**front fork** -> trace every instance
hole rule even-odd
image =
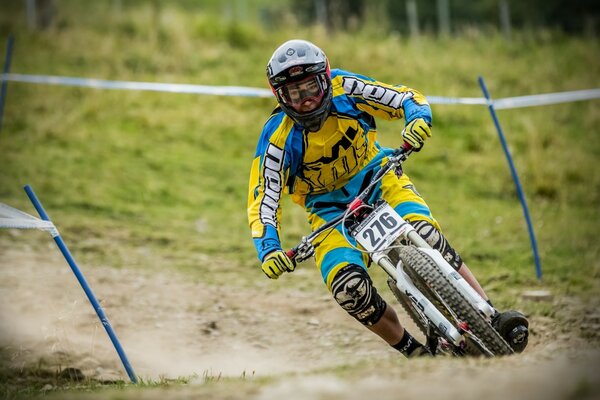
[[[396,268],[388,257],[382,253],[376,253],[372,255],[373,261],[382,267],[388,275],[394,279],[397,287],[401,292],[406,294],[415,305],[422,311],[432,324],[436,326],[440,333],[443,334],[448,341],[458,347],[463,347],[464,339],[460,331],[454,327],[434,305],[416,288],[402,268]]]

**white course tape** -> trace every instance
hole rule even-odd
[[[51,221],[45,221],[2,203],[0,203],[0,228],[15,229],[37,229],[49,232],[51,233],[53,237],[58,236],[58,231],[55,226]]]
[[[0,217],[17,218],[17,219],[21,218],[28,219],[37,219],[37,218],[15,208],[9,206],[3,203],[0,203]]]
[[[0,80],[7,81],[96,88],[105,89],[139,90],[178,93],[201,94],[227,96],[256,97],[273,97],[272,92],[268,89],[233,86],[214,86],[187,84],[177,84],[125,81],[120,81],[56,76],[16,74],[0,74]],[[508,109],[586,100],[600,98],[600,89],[583,90],[504,98],[493,100],[492,104],[498,109]],[[436,96],[426,96],[430,104],[457,105],[488,105],[486,99],[482,97],[463,97],[459,98]]]
[[[34,229],[49,230],[55,227],[50,221],[26,219],[0,218],[0,228],[7,228],[11,229],[15,228],[20,229]]]
[[[210,86],[186,84],[174,84],[143,82],[125,81],[116,81],[95,79],[38,75],[8,74],[2,74],[2,79],[8,81],[57,85],[88,87],[106,89],[142,90],[151,91],[179,93],[202,94],[230,96],[257,97],[269,97],[273,96],[272,92],[266,89],[232,86]]]
[[[430,104],[442,104],[451,105],[455,104],[474,105],[483,105],[487,104],[486,99],[482,97],[480,98],[471,98],[473,97],[461,98],[443,97],[437,96],[426,96],[427,100]]]
[[[527,107],[562,103],[566,102],[570,102],[595,99],[600,98],[600,89],[590,89],[588,90],[583,90],[557,93],[553,93],[515,97],[505,98],[494,100],[493,103],[496,109],[507,109]]]

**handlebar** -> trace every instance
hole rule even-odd
[[[353,211],[361,205],[371,190],[382,178],[385,174],[401,165],[413,151],[409,143],[404,142],[402,146],[394,151],[388,158],[387,162],[375,175],[365,189],[352,201],[346,206],[346,211],[318,228],[309,235],[303,237],[299,244],[285,252],[290,260],[299,263],[309,258],[314,252],[313,242],[316,237],[326,230],[330,229],[339,224],[345,218],[348,213]]]

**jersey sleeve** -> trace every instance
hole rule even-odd
[[[421,117],[431,124],[432,116],[430,107],[424,95],[418,91],[403,85],[390,85],[365,76],[340,70],[333,70],[334,93],[343,93],[355,103],[357,108],[377,118],[382,118],[388,120],[395,120],[404,118],[406,123]]]
[[[285,147],[286,141],[290,128],[287,123],[282,123],[282,116],[272,116],[263,129],[252,164],[249,183],[248,204],[248,222],[252,232],[252,236],[258,255],[259,260],[263,260],[266,255],[275,250],[281,250],[279,235],[281,214],[280,200],[289,174],[290,157]]]

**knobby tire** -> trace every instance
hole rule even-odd
[[[442,303],[435,298],[437,293],[461,320],[468,322],[470,330],[475,334],[494,355],[508,355],[514,353],[508,344],[477,309],[455,288],[449,279],[429,256],[413,246],[401,246],[398,251],[398,256],[402,260],[405,271],[413,280],[414,284],[427,296],[451,322],[453,319]],[[403,307],[408,310],[409,316],[425,334],[425,328],[414,310],[412,304],[406,304],[408,299],[400,299],[403,297],[396,288],[393,292]],[[473,343],[467,343],[466,353],[480,356],[481,352]]]

